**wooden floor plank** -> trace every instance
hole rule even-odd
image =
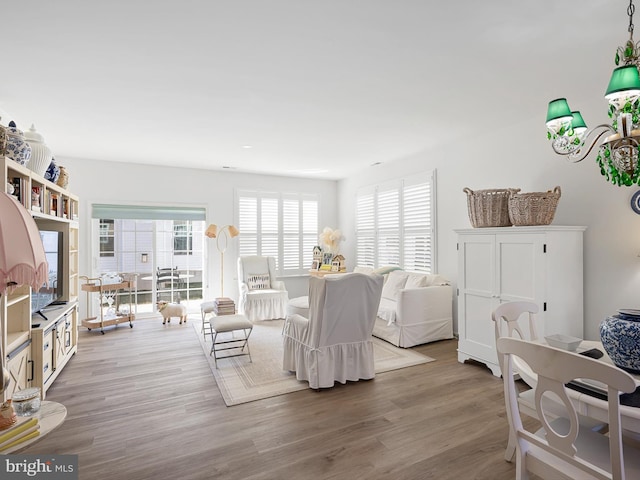
[[[507,423],[502,393],[502,382],[481,365],[457,363],[457,340],[437,342],[415,348],[438,361],[378,375],[374,380],[341,385],[317,392],[311,389],[226,408],[191,324],[163,326],[159,318],[135,320],[133,329],[122,327],[107,329],[104,335],[80,329],[78,351],[47,393],[47,399],[62,403],[68,408],[68,417],[61,427],[22,453],[78,454],[80,478],[95,480],[119,478],[138,479],[211,479],[222,480],[307,479],[487,479],[498,480],[514,478],[514,466],[503,459],[507,436]],[[189,322],[200,320],[192,315]]]

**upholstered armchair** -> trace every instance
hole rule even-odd
[[[309,278],[309,319],[295,313],[287,318],[284,329],[284,343],[283,370],[295,371],[297,379],[309,382],[309,387],[315,389],[332,387],[336,381],[342,383],[364,379],[372,379],[375,375],[372,333],[383,286],[383,277],[378,275],[368,275],[356,273],[329,275],[322,278],[314,277]]]
[[[274,257],[254,256],[241,256],[238,261],[239,303],[238,307],[239,313],[243,314],[251,321],[286,318],[288,295],[284,282],[276,280],[275,261]]]

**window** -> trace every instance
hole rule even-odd
[[[191,225],[192,221],[174,221],[173,224],[174,231],[173,238],[174,247],[173,247],[175,255],[193,255],[193,237]]]
[[[100,219],[99,224],[99,235],[100,257],[114,257],[114,219]]]
[[[318,201],[316,195],[293,193],[282,193],[247,191],[238,191],[237,195],[238,227],[241,233],[239,237],[239,255],[254,255],[273,256],[276,260],[276,269],[279,275],[292,275],[306,273],[311,266],[313,251],[313,246],[317,244],[318,234]]]
[[[356,201],[356,245],[357,265],[376,267],[395,265],[408,270],[430,273],[435,272],[435,224],[434,220],[435,202],[435,170],[434,171],[363,188],[358,191]]]

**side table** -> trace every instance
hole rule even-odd
[[[39,430],[40,434],[38,436],[18,444],[2,452],[2,454],[8,454],[20,451],[33,444],[55,429],[63,423],[67,415],[67,410],[65,406],[57,402],[43,400],[41,404],[40,410],[33,416],[37,418],[40,426]]]

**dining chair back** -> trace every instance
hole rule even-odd
[[[504,356],[504,391],[507,416],[516,441],[516,479],[527,479],[531,473],[545,479],[556,479],[560,478],[581,479],[592,478],[606,480],[620,480],[640,478],[640,451],[630,446],[623,446],[621,430],[619,393],[632,393],[636,387],[633,376],[612,365],[580,355],[541,344],[503,336],[497,342],[498,353]],[[604,435],[582,425],[578,413],[567,392],[566,384],[577,379],[596,381],[606,386],[608,397],[608,435]],[[542,427],[534,433],[524,428],[519,409],[518,392],[514,377],[514,357],[522,358],[537,375],[534,402]],[[564,406],[565,414],[551,419],[543,407],[543,398],[552,396]]]

